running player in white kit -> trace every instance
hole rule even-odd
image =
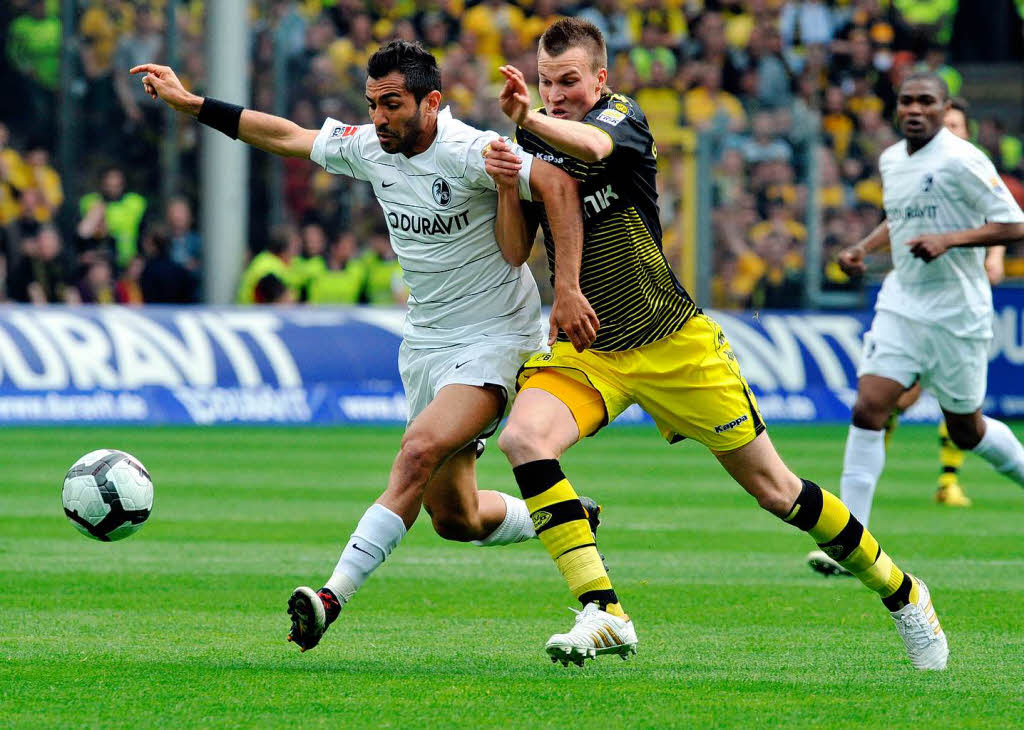
[[[319,130],[303,129],[289,121],[186,92],[170,68],[148,64],[130,70],[148,73],[142,80],[149,94],[235,138],[279,155],[310,158],[330,172],[369,181],[383,210],[410,295],[398,362],[409,406],[409,423],[383,495],[363,514],[332,575],[320,591],[298,587],[289,599],[290,637],[304,651],[315,646],[342,607],[403,538],[424,506],[438,534],[447,539],[492,546],[519,542],[536,536],[524,500],[494,491],[477,491],[475,472],[476,440],[493,433],[509,407],[518,368],[545,344],[537,285],[524,263],[530,250],[495,238],[496,223],[501,225],[495,183],[485,169],[484,151],[498,133],[482,132],[454,119],[447,107],[441,109],[441,76],[434,57],[417,44],[395,40],[369,59],[366,93],[372,124],[354,125],[328,119]],[[524,161],[519,180],[519,194],[529,200],[534,195],[556,211],[557,236],[582,238],[582,217],[576,182],[558,168],[516,149]],[[561,310],[551,324],[577,336],[588,312]]]
[[[897,117],[904,140],[885,150],[880,160],[887,220],[863,240],[840,255],[840,263],[847,272],[862,272],[864,254],[890,245],[894,269],[886,277],[876,302],[876,315],[864,341],[857,395],[846,445],[840,497],[858,519],[867,525],[874,490],[885,463],[884,424],[901,394],[917,380],[937,397],[953,441],[962,449],[972,451],[1019,484],[1024,485],[1024,448],[1004,423],[982,415],[993,314],[991,290],[985,267],[985,248],[1024,238],[1024,216],[986,155],[943,127],[943,118],[949,103],[947,86],[938,75],[918,71],[908,76],[899,89]]]

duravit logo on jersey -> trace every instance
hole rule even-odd
[[[897,222],[905,220],[920,219],[924,219],[933,220],[937,218],[938,205],[910,205],[903,207],[886,207],[886,217],[892,222]]]
[[[438,214],[431,216],[418,216],[405,213],[388,212],[386,217],[390,228],[394,232],[409,232],[424,235],[430,235],[449,234],[463,230],[469,226],[468,210],[451,216],[442,216]]]

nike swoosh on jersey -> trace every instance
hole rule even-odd
[[[383,188],[387,188],[394,185],[398,181],[391,181],[393,182],[383,183],[382,181],[381,187]]]

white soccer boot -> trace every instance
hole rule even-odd
[[[917,603],[911,603],[896,611],[891,613],[898,632],[903,640],[910,660],[915,668],[923,670],[945,670],[949,653],[947,640],[932,603],[929,590],[922,580],[918,579],[919,595]]]
[[[635,654],[638,641],[633,622],[601,610],[597,603],[590,603],[581,610],[571,609],[577,614],[573,628],[567,634],[555,634],[547,642],[545,648],[553,663],[560,661],[565,667],[570,661],[581,667],[585,660],[604,654],[617,654],[625,661],[630,654]]]
[[[806,561],[812,570],[827,576],[852,576],[851,572],[830,557],[823,550],[813,550],[806,557]]]

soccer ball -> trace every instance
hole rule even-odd
[[[89,452],[73,464],[64,480],[62,495],[64,512],[78,530],[89,537],[102,541],[121,540],[139,530],[150,514],[153,502],[153,487],[150,476],[140,461],[131,455],[121,451],[106,449]]]

